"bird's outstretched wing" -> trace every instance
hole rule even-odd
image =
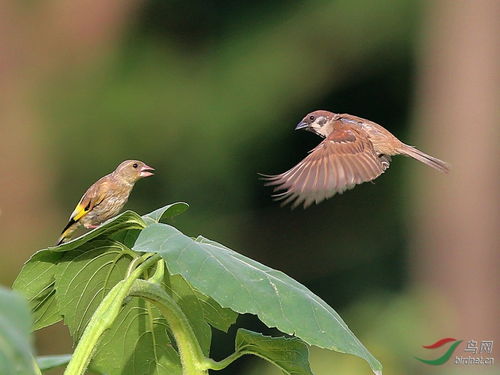
[[[314,202],[318,203],[336,194],[351,188],[358,184],[375,179],[389,166],[389,158],[377,156],[372,144],[366,135],[354,129],[343,128],[335,130],[315,148],[310,152],[308,156],[288,171],[278,175],[270,176],[265,176],[268,185],[275,186],[275,191],[285,190],[275,195],[278,200],[284,199],[283,205],[293,201],[293,208],[303,203],[305,209]]]

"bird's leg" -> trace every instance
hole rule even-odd
[[[88,225],[84,225],[86,229],[94,229],[98,227],[98,225],[86,224]]]

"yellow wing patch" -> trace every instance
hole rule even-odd
[[[87,214],[88,212],[85,207],[81,204],[78,204],[72,214],[71,217],[72,220],[77,221]]]

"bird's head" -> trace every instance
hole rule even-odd
[[[332,130],[333,122],[330,120],[334,119],[335,114],[331,112],[323,110],[317,110],[306,115],[302,120],[296,127],[295,130],[304,129],[312,132],[322,137],[327,137]]]
[[[154,168],[147,165],[143,162],[136,160],[126,160],[119,165],[114,172],[115,175],[122,179],[131,184],[135,183],[139,179],[153,175]]]

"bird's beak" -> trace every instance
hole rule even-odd
[[[154,171],[155,169],[147,165],[144,165],[141,169],[140,173],[140,177],[146,177],[151,176],[154,174],[150,171]]]
[[[300,121],[302,122],[298,123],[295,129],[296,130],[298,130],[303,129],[308,127],[308,124],[304,121]]]

